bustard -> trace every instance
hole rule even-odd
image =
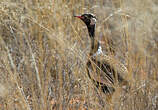
[[[80,16],[73,16],[82,20],[86,25],[88,29],[89,36],[91,40],[91,49],[89,54],[89,58],[87,62],[87,71],[89,78],[93,81],[97,88],[99,88],[105,93],[113,93],[115,90],[115,85],[119,85],[119,87],[127,87],[128,83],[128,81],[126,80],[128,76],[128,72],[126,67],[118,61],[104,54],[103,54],[101,46],[99,41],[96,39],[95,34],[95,28],[97,19],[96,18],[93,14],[84,14]]]

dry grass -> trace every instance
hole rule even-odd
[[[103,110],[157,110],[158,108],[158,13],[158,4],[157,0],[100,0],[102,1],[84,0],[79,1],[73,0],[1,0],[0,3],[0,110],[59,110]],[[131,88],[128,94],[116,89],[111,101],[110,96],[106,96],[96,89],[86,74],[86,66],[87,56],[90,47],[90,43],[85,25],[77,19],[73,18],[73,14],[81,14],[86,12],[90,12],[96,14],[98,18],[96,33],[96,35],[103,40],[104,51],[109,55],[111,55],[126,65],[130,73],[131,83]],[[109,50],[109,46],[116,52],[112,53]],[[108,40],[112,41],[107,43]]]

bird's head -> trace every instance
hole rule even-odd
[[[96,18],[93,14],[85,13],[87,14],[83,14],[79,16],[73,16],[76,17],[82,20],[88,27],[91,26],[95,25],[96,23]]]

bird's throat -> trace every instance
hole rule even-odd
[[[90,56],[94,55],[98,50],[100,45],[100,44],[96,38],[95,35],[95,25],[96,24],[87,26],[88,28],[89,35],[91,40],[91,45]]]
[[[95,36],[95,24],[93,25],[87,25],[88,31],[90,38],[94,38]]]

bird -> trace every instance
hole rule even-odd
[[[119,85],[119,87],[125,88],[129,87],[128,78],[129,73],[126,67],[121,63],[115,59],[103,53],[100,41],[95,37],[95,29],[97,21],[97,19],[95,15],[90,13],[84,13],[86,14],[78,15],[74,15],[74,17],[78,18],[82,21],[84,22],[87,27],[89,36],[91,41],[91,48],[88,56],[89,56],[88,60],[86,64],[88,76],[93,82],[96,87],[100,89],[103,93],[107,94],[107,93],[111,94],[115,92],[116,85]]]

